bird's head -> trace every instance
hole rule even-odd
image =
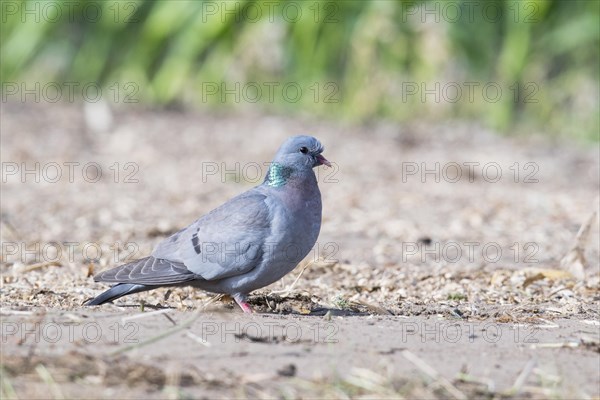
[[[272,161],[286,167],[290,167],[294,169],[313,168],[322,165],[331,166],[330,162],[321,154],[324,148],[320,142],[315,138],[311,136],[293,136],[283,143]]]

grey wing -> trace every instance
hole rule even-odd
[[[216,280],[246,273],[254,268],[261,262],[265,252],[266,240],[270,233],[271,227],[269,209],[265,202],[266,196],[254,189],[236,197],[204,216],[188,227],[176,233],[159,244],[152,254],[156,258],[165,259],[181,263],[190,271],[206,280]]]
[[[168,285],[181,283],[201,278],[188,270],[183,264],[155,258],[150,256],[100,273],[94,277],[95,281],[122,283],[132,283],[150,285]]]

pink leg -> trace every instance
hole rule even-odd
[[[237,295],[237,294],[233,296],[235,301],[240,307],[244,313],[253,313],[253,311],[249,304],[246,301],[246,296],[242,295]]]

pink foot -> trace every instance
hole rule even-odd
[[[253,313],[253,311],[249,304],[246,302],[241,302],[237,304],[240,306],[244,313]]]
[[[240,307],[244,313],[253,313],[253,311],[249,304],[244,300],[246,300],[245,296],[234,296],[234,299],[236,302]]]

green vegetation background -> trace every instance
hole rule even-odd
[[[475,0],[453,1],[297,1],[290,5],[282,1],[110,1],[2,1],[0,31],[2,91],[14,90],[15,84],[30,88],[52,82],[99,83],[112,100],[122,104],[130,100],[152,105],[229,108],[257,107],[275,112],[308,113],[363,122],[381,118],[404,121],[420,118],[431,120],[476,119],[504,133],[543,133],[585,140],[599,140],[599,60],[600,2],[596,0],[554,1]]]

